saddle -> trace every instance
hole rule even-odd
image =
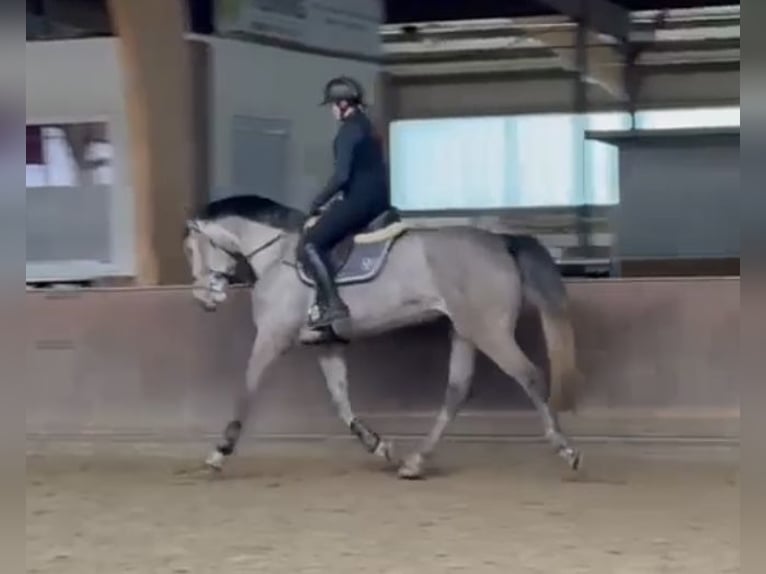
[[[331,271],[337,286],[363,283],[371,281],[377,277],[385,265],[389,251],[396,240],[405,233],[407,229],[398,211],[392,208],[379,216],[368,225],[364,230],[341,241],[332,250],[330,256]],[[314,282],[299,263],[298,272],[301,281],[310,286],[314,286]],[[304,229],[309,228],[316,222],[317,218],[311,218],[306,222]]]

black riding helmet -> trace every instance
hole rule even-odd
[[[342,76],[331,79],[325,86],[324,91],[324,96],[321,105],[325,105],[342,101],[346,101],[352,105],[364,105],[364,91],[360,83],[350,77]]]

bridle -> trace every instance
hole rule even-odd
[[[196,222],[191,222],[188,227],[205,237],[213,247],[223,252],[236,261],[240,257],[246,261],[255,276],[255,271],[252,267],[251,261],[255,256],[271,247],[284,238],[285,234],[281,231],[267,241],[251,250],[246,254],[234,251],[218,243],[206,233],[203,230]],[[208,266],[208,290],[216,292],[222,292],[225,284],[233,282],[234,276],[227,270],[220,270],[214,269]]]
[[[264,251],[270,247],[275,244],[283,238],[285,234],[282,231],[272,238],[261,245],[257,247],[247,254],[243,255],[244,259],[249,263],[251,259],[260,253]]]

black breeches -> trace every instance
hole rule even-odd
[[[370,223],[387,209],[383,202],[363,203],[344,199],[333,203],[320,215],[318,221],[306,231],[301,244],[312,244],[325,263],[329,267],[328,256],[333,247],[348,236],[361,232]],[[299,256],[304,257],[302,248]]]

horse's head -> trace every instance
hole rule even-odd
[[[188,220],[184,249],[193,278],[193,295],[203,306],[207,310],[215,310],[219,304],[227,299],[227,288],[233,278],[238,259],[242,255],[238,237],[218,223],[199,220]]]
[[[285,244],[281,240],[292,233],[297,235],[306,217],[299,211],[281,205],[271,200],[252,195],[242,196],[233,196],[210,203],[198,215],[187,222],[184,249],[194,280],[193,295],[207,310],[212,310],[225,301],[227,288],[234,277],[238,263],[245,262],[254,281],[274,264],[280,261]]]

